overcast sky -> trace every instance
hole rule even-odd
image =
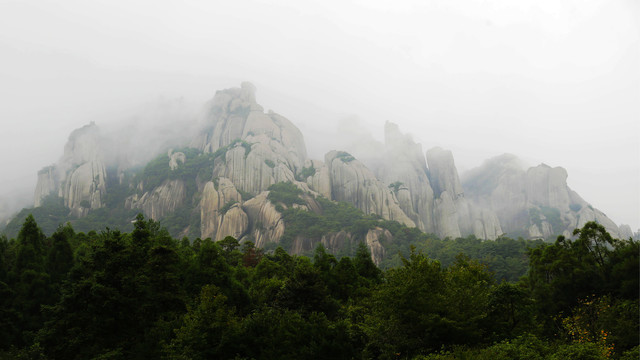
[[[193,104],[201,104],[220,89],[235,86],[246,80],[256,84],[258,102],[290,119],[303,130],[310,154],[319,159],[330,148],[317,140],[330,137],[340,121],[359,122],[381,141],[385,120],[398,123],[402,131],[411,133],[425,150],[437,145],[452,150],[460,173],[481,164],[483,160],[506,152],[518,155],[531,165],[545,164],[567,168],[569,186],[618,223],[629,223],[634,230],[640,228],[640,1],[611,0],[361,1],[96,1],[76,0],[54,1],[0,1],[0,149],[3,159],[0,174],[0,196],[33,193],[37,170],[58,160],[70,131],[95,120],[99,126],[128,117],[140,109],[161,99],[182,98]]]

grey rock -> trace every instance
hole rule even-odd
[[[367,214],[377,214],[386,219],[390,220],[394,220],[411,227],[415,227],[415,223],[402,211],[395,196],[387,186],[376,178],[363,164],[345,152],[331,151],[325,155],[325,162],[329,170],[331,183],[331,199],[338,201],[344,201],[352,204]]]
[[[172,213],[184,204],[186,195],[186,188],[183,180],[176,179],[174,180],[165,180],[160,186],[145,193],[141,196],[135,195],[130,196],[125,202],[126,208],[133,209],[141,209],[145,216],[155,220],[159,220]]]
[[[253,198],[243,203],[243,208],[249,219],[249,234],[252,236],[257,247],[263,247],[269,243],[278,243],[284,234],[285,228],[284,220],[282,216],[268,198],[268,190],[259,194]]]
[[[571,237],[574,229],[583,227],[587,221],[598,221],[616,238],[619,233],[618,227],[604,214],[591,206],[567,186],[567,171],[560,167],[552,168],[544,164],[525,170],[518,159],[512,155],[506,154],[486,161],[482,166],[467,173],[462,182],[467,198],[479,207],[493,210],[498,217],[503,230],[511,236],[523,236],[531,238],[551,238],[557,235]]]

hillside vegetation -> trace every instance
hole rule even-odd
[[[175,239],[158,223],[138,215],[129,233],[109,229],[77,233],[71,225],[60,226],[46,237],[32,215],[27,216],[16,238],[0,240],[0,359],[283,359],[356,359],[632,359],[638,357],[638,241],[614,239],[595,221],[576,231],[575,242],[559,237],[554,244],[538,242],[524,251],[529,261],[525,275],[516,281],[500,281],[483,261],[492,257],[521,252],[522,241],[504,240],[480,243],[471,238],[442,241],[428,236],[416,239],[408,254],[398,256],[399,264],[383,271],[376,267],[366,246],[360,242],[352,256],[335,257],[319,245],[310,256],[291,256],[280,247],[268,252],[229,236],[221,241]],[[400,227],[396,231],[412,232],[410,228]],[[510,261],[501,265],[510,270]],[[340,221],[329,217],[321,221]]]

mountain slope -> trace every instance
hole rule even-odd
[[[137,211],[162,222],[173,235],[219,239],[229,236],[254,241],[257,246],[268,248],[280,244],[297,253],[308,251],[320,242],[336,253],[361,241],[366,241],[378,263],[393,236],[383,225],[388,220],[442,237],[456,238],[471,235],[483,239],[495,239],[505,234],[530,238],[548,238],[562,234],[569,236],[572,230],[591,220],[600,221],[614,237],[621,235],[617,226],[566,186],[566,170],[543,165],[525,170],[518,167],[516,157],[504,156],[493,159],[471,172],[461,182],[450,151],[438,148],[422,153],[422,147],[389,122],[385,126],[385,143],[377,146],[377,158],[367,160],[369,167],[347,152],[336,150],[328,152],[322,161],[308,158],[303,135],[291,121],[271,111],[265,113],[255,98],[255,86],[245,82],[240,87],[220,91],[205,105],[199,131],[179,148],[171,148],[145,164],[131,163],[134,156],[123,149],[114,157],[107,144],[114,143],[93,123],[72,132],[59,162],[39,171],[33,211],[56,203],[56,219],[72,221],[75,226],[86,224],[126,228]],[[344,222],[339,226],[327,216],[327,211],[341,211],[331,205],[331,200],[350,204],[359,215],[353,215],[352,221],[364,224],[360,229]],[[7,233],[17,226],[9,224]]]

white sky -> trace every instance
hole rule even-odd
[[[310,153],[319,159],[329,148],[318,140],[329,140],[339,121],[356,118],[380,140],[386,119],[399,124],[402,131],[410,133],[427,149],[436,146],[452,149],[460,172],[480,164],[484,159],[507,152],[516,154],[532,165],[543,163],[567,168],[569,186],[618,223],[629,223],[635,231],[640,225],[640,2],[633,0],[570,0],[314,1],[75,1],[0,1],[0,151],[4,156],[0,179],[0,197],[33,192],[37,170],[59,159],[69,132],[93,120],[100,125],[125,118],[141,106],[163,98],[183,98],[201,104],[218,90],[249,80],[258,87],[258,102],[292,120],[303,131]]]

